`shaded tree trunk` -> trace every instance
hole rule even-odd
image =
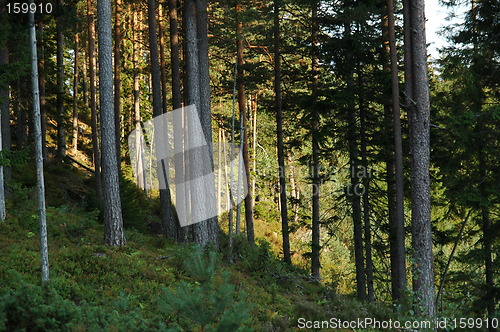
[[[413,289],[416,297],[415,308],[417,313],[430,317],[435,316],[433,263],[430,196],[430,177],[429,173],[430,159],[430,110],[429,89],[427,71],[427,54],[426,50],[424,0],[404,0],[404,8],[405,58],[405,80],[406,104],[408,108],[410,135],[411,173],[412,223],[412,245],[414,249],[414,264]]]
[[[37,189],[39,217],[40,239],[41,264],[42,276],[42,284],[49,282],[49,268],[48,251],[45,202],[45,192],[43,168],[42,141],[40,107],[38,73],[38,66],[37,47],[35,26],[34,17],[34,13],[29,12],[30,38],[32,78],[33,102],[34,114],[33,112],[35,147],[35,157],[37,173]],[[30,4],[34,4],[34,0],[30,0]]]
[[[73,106],[72,129],[72,143],[73,153],[77,154],[78,148],[78,96],[79,74],[79,36],[77,32],[74,37],[74,66],[73,89]]]
[[[111,5],[109,0],[98,0],[97,6],[98,14],[98,43],[100,95],[101,133],[102,150],[103,199],[103,205],[105,232],[105,241],[108,245],[115,246],[123,246],[126,242],[123,227],[120,192],[116,152],[116,142],[114,116],[113,81],[112,50],[112,34]]]
[[[274,82],[275,96],[277,144],[280,193],[282,231],[283,249],[283,258],[286,263],[291,263],[290,246],[288,222],[287,199],[286,187],[285,164],[283,129],[283,116],[282,107],[281,84],[280,34],[279,13],[280,4],[279,0],[274,0],[274,65],[275,73]]]
[[[2,150],[7,152],[11,150],[11,146],[10,113],[10,87],[8,83],[4,85],[0,85],[0,120],[2,141],[0,146]],[[0,50],[0,66],[9,64],[9,51],[6,45],[4,48]],[[11,170],[9,166],[3,166],[3,175],[2,179],[8,182],[11,178]],[[5,192],[8,196],[9,189],[5,187]]]
[[[116,141],[116,150],[118,172],[121,173],[121,128],[120,120],[121,112],[121,70],[122,54],[121,50],[122,38],[121,25],[122,17],[121,19],[122,0],[115,0],[114,44],[114,94],[114,118]]]
[[[94,173],[96,188],[96,194],[100,200],[102,197],[101,166],[101,162],[99,142],[98,131],[97,107],[96,74],[95,45],[95,28],[94,17],[92,9],[92,0],[87,0],[87,10],[88,32],[88,45],[89,67],[89,79],[90,97],[91,119],[91,127],[92,145],[93,155]]]
[[[319,147],[319,116],[317,107],[318,71],[319,67],[318,50],[319,43],[318,38],[319,26],[317,17],[319,2],[315,0],[312,5],[312,30],[311,34],[312,46],[312,104],[312,121],[311,125],[312,137],[312,221],[312,238],[311,249],[312,253],[311,272],[313,277],[319,280],[320,278],[320,215],[320,197],[319,156],[320,152]]]
[[[171,61],[171,73],[172,95],[172,105],[174,110],[180,109],[182,105],[181,85],[180,66],[179,41],[178,22],[177,5],[175,0],[168,0],[169,12],[170,41]],[[185,158],[183,146],[184,146],[184,139],[183,130],[178,126],[174,126],[174,146],[177,151],[182,151],[174,161],[175,175],[175,184],[183,182],[185,176],[184,172]],[[185,201],[186,194],[182,186],[176,186],[176,209],[179,210],[185,211],[186,199]],[[187,235],[187,228],[178,227],[178,239],[184,241]],[[183,116],[181,112],[176,112],[174,116],[174,123],[183,123]]]
[[[148,16],[149,38],[151,68],[152,84],[153,110],[153,117],[161,116],[163,113],[162,92],[161,81],[161,74],[159,61],[156,14],[156,0],[148,0]],[[176,239],[177,233],[177,225],[173,217],[173,213],[172,209],[170,191],[167,177],[164,178],[166,189],[160,189],[160,201],[162,216],[163,229],[165,233],[165,236]],[[168,164],[166,165],[164,160],[158,160],[158,174],[167,174],[168,170]],[[165,139],[164,137],[156,136],[161,131],[155,131],[155,140],[158,142]]]
[[[236,1],[236,12],[238,16],[237,20],[236,33],[237,37],[236,44],[237,48],[238,76],[237,85],[238,99],[238,103],[240,114],[242,130],[242,135],[241,139],[244,171],[246,175],[246,184],[247,188],[251,188],[250,177],[249,161],[248,140],[246,103],[243,66],[244,64],[244,57],[243,53],[244,49],[243,42],[243,26],[240,14],[242,10],[240,2]],[[252,197],[249,193],[244,199],[246,228],[247,238],[251,245],[255,243],[254,235],[253,214],[253,204]]]
[[[42,40],[39,47],[40,51],[39,60],[39,90],[40,106],[41,118],[42,146],[42,150],[43,160],[46,161],[48,157],[48,154],[46,140],[46,129],[47,123],[46,108],[45,77],[45,49],[43,39],[43,20],[40,20],[38,24],[38,31],[39,35]],[[10,179],[10,167],[8,173]],[[10,148],[10,142],[9,145]]]
[[[387,10],[388,34],[390,61],[392,108],[392,131],[394,154],[394,177],[395,181],[394,188],[394,204],[393,227],[394,251],[394,266],[395,270],[392,275],[393,283],[393,300],[400,300],[407,286],[406,273],[406,267],[404,215],[404,189],[403,158],[400,113],[399,84],[398,66],[395,31],[394,7],[393,0],[387,0]]]
[[[209,60],[208,53],[208,14],[207,12],[208,0],[197,0],[197,15],[196,13],[197,22],[198,57],[199,73],[200,103],[199,114],[202,127],[208,147],[210,167],[211,171],[214,171],[213,152],[212,126],[210,89]],[[217,216],[206,220],[206,230],[208,234],[208,242],[214,245],[217,249],[219,245],[219,229]],[[216,203],[215,196],[215,182],[205,184],[210,188],[206,192],[207,195],[205,204],[214,208]],[[250,223],[247,220],[247,234],[250,233],[249,240],[253,244],[253,221],[251,218]],[[250,204],[248,210],[251,212],[253,208]],[[247,147],[247,156],[248,154],[248,145]]]
[[[64,67],[63,44],[63,29],[62,24],[63,0],[58,0],[57,5],[59,13],[56,22],[56,38],[57,50],[56,54],[57,62],[57,146],[58,148],[57,153],[60,158],[64,158],[66,155],[66,134],[65,123],[64,100],[65,93],[64,88]]]

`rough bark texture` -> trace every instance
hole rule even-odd
[[[47,283],[49,280],[49,268],[48,251],[45,202],[45,192],[43,168],[42,142],[41,127],[40,102],[39,97],[38,66],[37,47],[34,14],[30,12],[29,16],[31,53],[32,77],[33,106],[34,110],[33,114],[34,126],[35,150],[35,157],[37,173],[37,187],[38,201],[39,217],[40,239],[41,264],[42,276],[42,283]],[[30,4],[35,3],[31,0]]]
[[[371,231],[371,222],[370,218],[371,208],[369,197],[370,183],[370,175],[368,161],[368,154],[367,149],[368,143],[366,119],[366,115],[367,109],[363,98],[360,97],[360,132],[361,154],[361,161],[364,169],[363,172],[364,175],[362,180],[363,188],[362,199],[363,213],[364,235],[365,263],[366,262],[365,268],[367,291],[367,301],[374,302],[374,291],[373,268],[372,250]],[[358,73],[359,80],[362,81],[362,75]]]
[[[97,107],[96,76],[95,44],[95,28],[94,17],[92,9],[92,0],[87,0],[88,38],[89,73],[90,99],[91,116],[92,146],[93,153],[94,173],[96,188],[96,194],[100,200],[102,197],[101,165],[101,160],[99,144],[97,113]]]
[[[361,215],[360,182],[358,176],[359,155],[358,140],[358,132],[356,122],[355,91],[354,90],[354,60],[351,55],[347,55],[347,89],[350,97],[348,102],[347,113],[347,119],[348,131],[347,135],[349,154],[350,177],[351,185],[349,189],[348,195],[351,201],[354,239],[354,247],[357,295],[362,300],[366,299],[366,278],[364,264],[363,235],[362,214]],[[345,39],[349,42],[352,37],[351,32],[351,22],[345,22]]]
[[[394,210],[394,223],[395,259],[396,270],[392,277],[396,280],[393,281],[393,300],[399,300],[406,289],[407,285],[406,272],[406,267],[404,215],[404,189],[403,158],[400,113],[399,83],[398,66],[395,30],[394,7],[393,0],[387,0],[388,33],[390,60],[391,84],[392,106],[392,129],[394,141],[393,143],[394,153],[395,195]]]
[[[73,105],[72,128],[72,143],[73,153],[76,153],[78,149],[78,97],[79,75],[79,69],[78,71],[79,63],[79,36],[77,32],[74,37],[74,66],[73,89]]]
[[[115,131],[117,164],[119,173],[121,173],[121,155],[120,132],[121,134],[120,125],[121,103],[121,63],[122,59],[121,46],[122,42],[121,23],[121,16],[122,0],[115,0],[114,44],[114,117]]]
[[[162,92],[161,81],[161,74],[159,61],[156,14],[156,0],[148,0],[148,17],[149,37],[150,59],[152,82],[153,112],[153,117],[161,116],[163,113]],[[176,239],[177,233],[177,225],[174,220],[173,215],[170,192],[169,185],[165,177],[166,189],[160,189],[160,202],[162,214],[162,223],[165,236]],[[168,165],[165,170],[164,161],[158,161],[158,174],[163,174],[168,172]],[[158,136],[154,138],[158,142],[166,138]],[[159,131],[155,131],[155,136],[161,132]]]
[[[63,2],[62,0],[58,0],[57,5],[59,13],[56,22],[56,38],[57,50],[56,54],[57,62],[57,145],[58,149],[57,152],[58,156],[62,158],[66,156],[66,134],[65,125],[64,102],[64,97],[65,93],[64,88],[64,68],[63,45],[63,33],[62,20]]]
[[[312,29],[311,33],[312,47],[312,100],[313,104],[312,109],[312,121],[311,125],[312,141],[312,218],[311,269],[311,273],[313,277],[319,280],[320,278],[320,225],[320,189],[319,166],[319,116],[317,106],[315,105],[317,97],[319,60],[318,59],[318,36],[319,27],[317,15],[318,9],[318,1],[314,1],[312,6]]]
[[[179,40],[178,23],[177,6],[175,0],[168,0],[169,12],[171,63],[171,68],[172,100],[172,105],[174,110],[181,108],[182,104],[180,68]],[[177,159],[176,157],[174,161],[175,175],[175,182],[180,183],[185,176],[184,171],[185,157],[182,151]],[[174,145],[176,150],[183,151],[184,138],[182,129],[175,125],[174,130]],[[184,199],[186,194],[181,188],[184,187],[176,187],[176,200],[175,204],[177,209],[185,209],[186,200]],[[177,236],[180,241],[182,241],[186,238],[187,232],[187,228],[178,227],[178,232]],[[176,112],[174,120],[175,123],[183,123],[182,113]]]
[[[287,196],[286,189],[285,162],[283,131],[283,115],[282,106],[281,83],[281,70],[280,47],[280,33],[279,16],[280,0],[274,0],[274,65],[275,73],[274,82],[275,96],[277,145],[280,194],[282,231],[283,249],[283,258],[286,263],[291,263],[290,246],[288,223]]]
[[[199,113],[201,124],[208,146],[211,166],[212,171],[214,168],[213,155],[212,122],[211,112],[210,93],[209,56],[208,58],[208,17],[207,8],[208,4],[207,0],[197,0],[197,15],[196,13],[197,22],[198,57],[199,73],[200,102]],[[219,233],[218,218],[214,217],[206,220],[206,227],[208,235],[208,242],[218,248],[219,244]],[[208,185],[213,189],[206,192],[209,196],[205,198],[206,204],[215,206],[216,202],[214,190],[215,190],[215,182]],[[253,239],[253,220],[250,226],[247,221],[247,232],[251,227],[252,241]],[[252,206],[248,209],[252,212]]]
[[[98,0],[97,5],[98,13],[99,71],[100,93],[101,137],[102,145],[103,205],[105,232],[105,241],[108,245],[115,246],[123,246],[126,242],[123,227],[118,171],[116,155],[116,142],[114,116],[113,83],[112,48],[111,9],[111,5],[109,0]]]
[[[37,28],[38,30],[38,34],[42,40],[39,47],[40,52],[39,57],[39,89],[40,107],[41,117],[42,147],[42,152],[44,161],[46,161],[48,156],[47,146],[46,141],[46,126],[47,120],[46,112],[45,83],[45,49],[43,39],[44,31],[43,26],[43,21],[39,20]],[[8,168],[8,173],[5,174],[10,178],[10,168]],[[10,136],[8,145],[10,150]],[[8,118],[10,120],[10,114]]]
[[[243,25],[240,16],[237,19],[237,26],[236,30],[237,38],[236,44],[237,48],[238,76],[237,84],[238,98],[237,96],[241,121],[242,131],[242,136],[240,144],[242,144],[243,164],[244,168],[243,170],[246,175],[246,184],[247,188],[251,188],[250,178],[249,163],[248,140],[246,105],[246,101],[244,79],[244,72],[243,68],[244,62],[244,57],[243,53],[244,49],[243,44]],[[245,210],[246,232],[247,238],[251,245],[255,243],[254,235],[253,216],[253,204],[251,195],[247,195],[244,200]],[[236,12],[238,16],[242,9],[240,4],[236,1]]]
[[[427,73],[427,60],[425,30],[424,0],[405,0],[404,4],[405,36],[405,80],[407,96],[406,104],[408,108],[410,133],[412,218],[412,244],[414,251],[414,264],[413,287],[416,298],[415,309],[420,314],[431,317],[435,316],[433,259],[430,205],[430,177],[429,173],[430,155],[430,110],[429,89]]]

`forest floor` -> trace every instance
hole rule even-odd
[[[0,331],[26,330],[33,331],[67,330],[80,331],[142,331],[146,330],[199,331],[283,331],[299,329],[304,321],[356,320],[368,317],[382,321],[397,318],[388,304],[380,303],[364,304],[349,296],[336,294],[324,285],[311,279],[307,271],[283,263],[275,257],[268,243],[261,241],[255,246],[250,246],[243,237],[236,238],[232,255],[228,255],[227,238],[223,235],[215,266],[211,267],[207,252],[198,257],[194,246],[173,243],[155,232],[159,220],[158,203],[149,199],[129,181],[122,179],[123,211],[127,245],[116,249],[103,244],[104,231],[100,208],[92,188],[93,182],[91,176],[67,163],[51,160],[46,164],[47,216],[50,271],[50,283],[48,287],[41,287],[37,205],[35,191],[35,174],[33,165],[23,165],[13,171],[16,181],[12,183],[6,222],[0,226]],[[212,276],[210,268],[216,268]]]

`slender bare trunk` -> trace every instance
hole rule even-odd
[[[126,244],[126,242],[123,226],[118,170],[116,152],[116,141],[114,117],[113,78],[112,51],[112,30],[111,7],[110,0],[97,0],[98,19],[99,65],[100,101],[101,129],[103,180],[103,207],[105,232],[104,236],[106,244],[113,246],[121,246]]]
[[[121,46],[122,42],[121,21],[122,21],[121,14],[123,3],[122,5],[122,0],[115,0],[114,44],[114,113],[114,118],[116,141],[116,151],[118,171],[121,174],[121,134],[120,126],[121,104],[121,67],[122,57]]]
[[[90,98],[91,118],[92,144],[93,153],[94,173],[96,184],[96,192],[98,197],[102,199],[101,169],[101,163],[98,132],[97,107],[96,74],[95,45],[95,28],[94,15],[92,9],[92,0],[87,0],[88,38],[89,73]]]
[[[283,254],[283,258],[286,263],[291,263],[289,234],[286,185],[285,164],[284,142],[283,135],[283,116],[282,107],[281,84],[280,34],[279,17],[279,12],[280,4],[279,0],[274,0],[274,63],[275,75],[274,79],[275,99],[276,114],[278,163],[280,192],[280,205],[282,228]]]
[[[311,59],[312,63],[312,121],[311,125],[312,147],[312,231],[312,240],[311,247],[312,255],[311,270],[313,278],[320,279],[320,251],[321,247],[320,242],[320,183],[319,170],[320,164],[319,157],[320,153],[319,144],[319,116],[316,103],[317,99],[319,81],[318,76],[319,65],[318,52],[319,43],[318,39],[319,25],[317,18],[319,2],[315,0],[312,5],[312,29],[311,33],[312,47],[312,55]]]
[[[40,238],[41,265],[42,275],[42,284],[49,282],[49,268],[48,251],[45,202],[45,192],[43,168],[41,121],[39,92],[38,71],[38,66],[37,47],[35,26],[34,17],[34,13],[30,12],[29,15],[31,54],[32,76],[33,104],[34,114],[33,112],[35,147],[35,157],[37,173],[37,186],[38,202],[39,216]],[[30,4],[34,4],[34,0],[30,0]]]
[[[74,68],[73,91],[73,106],[72,129],[73,133],[72,137],[72,141],[73,153],[76,154],[78,150],[78,96],[79,74],[79,36],[77,32],[74,37]]]
[[[66,156],[66,135],[65,122],[64,99],[65,94],[64,87],[64,71],[63,36],[62,18],[63,4],[63,0],[58,0],[57,4],[59,12],[56,21],[56,38],[57,50],[56,54],[57,62],[57,138],[58,156],[62,158]]]
[[[433,259],[430,194],[430,108],[425,30],[424,0],[404,0],[405,66],[406,105],[408,109],[410,134],[411,174],[412,221],[412,245],[414,249],[414,266],[413,289],[416,296],[415,308],[417,313],[431,317],[435,317]]]

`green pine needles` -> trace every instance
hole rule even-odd
[[[185,323],[195,324],[201,331],[249,331],[250,317],[247,306],[244,302],[238,300],[241,296],[230,282],[228,272],[223,273],[221,281],[215,276],[216,258],[216,252],[208,252],[208,258],[200,247],[196,247],[190,258],[185,263],[185,269],[195,281],[191,283],[183,282],[175,289],[163,288],[163,295],[160,300],[160,310],[174,318],[177,322],[177,329],[182,329],[181,326],[185,327]]]

